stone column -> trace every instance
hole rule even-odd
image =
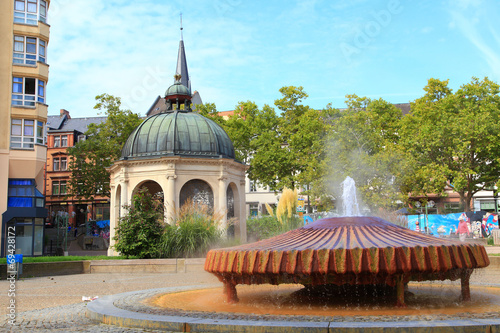
[[[218,179],[219,181],[219,199],[218,210],[222,216],[222,227],[223,229],[227,229],[227,179],[228,178],[223,175]]]
[[[115,256],[120,254],[114,250],[113,247],[115,244],[114,238],[115,236],[115,228],[118,226],[119,218],[124,216],[126,213],[126,209],[123,208],[123,205],[128,204],[128,200],[126,198],[128,190],[127,189],[128,181],[122,178],[119,181],[118,185],[113,184],[111,185],[110,202],[110,234],[109,245],[107,253],[108,256]],[[120,186],[120,195],[119,202],[116,202],[118,198],[116,191]],[[119,204],[118,210],[114,207]],[[115,213],[118,211],[118,214]]]
[[[247,215],[246,206],[246,195],[245,190],[246,190],[245,186],[246,184],[245,180],[241,180],[239,188],[238,190],[240,195],[239,203],[238,203],[240,206],[238,220],[239,220],[240,234],[240,238],[242,242],[246,242],[247,240],[247,234],[246,219]]]
[[[129,189],[128,191],[128,187],[129,181],[124,179],[120,181],[121,188],[120,203],[120,209],[119,207],[120,213],[120,217],[124,217],[127,213],[127,209],[123,206],[127,205],[130,205],[131,199],[128,195]]]
[[[166,210],[166,214],[167,222],[172,225],[174,223],[176,203],[175,181],[176,179],[175,170],[173,170],[166,176],[167,180],[167,188],[166,192],[164,196],[164,205]]]

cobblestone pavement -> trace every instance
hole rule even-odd
[[[114,326],[96,323],[85,317],[86,303],[75,304],[24,312],[17,315],[15,326],[9,324],[4,322],[0,330],[0,332],[10,332],[14,333],[21,332],[88,332],[104,332],[108,333],[119,332],[165,332],[163,331],[134,329]]]
[[[208,273],[202,271],[194,273],[156,273],[140,274],[110,273],[86,274],[33,278],[23,279],[16,281],[14,298],[8,296],[10,285],[9,281],[5,280],[0,281],[0,333],[7,332],[158,332],[161,331],[131,329],[101,324],[93,322],[85,316],[86,308],[86,303],[82,301],[82,296],[101,296],[133,291],[179,286],[198,285],[212,285],[219,282],[215,277]],[[16,302],[16,326],[8,324],[8,307],[13,298]]]

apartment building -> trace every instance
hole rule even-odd
[[[29,256],[43,255],[44,222],[47,215],[43,194],[44,188],[44,169],[46,157],[46,132],[47,110],[46,90],[49,76],[49,66],[47,62],[47,51],[50,27],[47,22],[47,17],[50,0],[1,0],[0,5],[0,61],[0,209],[2,219],[1,256],[14,253]]]

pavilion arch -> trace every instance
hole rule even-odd
[[[179,206],[181,207],[185,204],[187,200],[191,199],[194,203],[206,205],[212,210],[214,209],[214,192],[212,187],[207,181],[200,179],[191,179],[184,184],[181,189],[179,195]]]
[[[136,186],[132,192],[132,198],[139,190],[140,189],[144,188],[148,190],[148,191],[151,195],[156,196],[163,198],[164,196],[164,192],[162,187],[160,184],[153,180],[145,180],[136,185]]]

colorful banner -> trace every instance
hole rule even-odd
[[[417,223],[418,221],[419,232],[425,232],[426,226],[429,233],[435,236],[446,236],[451,234],[455,234],[459,223],[459,218],[462,213],[454,213],[450,214],[431,214],[427,215],[423,214],[415,215],[408,215],[408,228],[412,230],[417,230]],[[470,220],[472,235],[480,237],[481,231],[481,223],[487,212],[470,212],[465,213]],[[489,231],[499,228],[497,221],[494,221],[494,215],[490,215],[486,221],[486,225]]]

